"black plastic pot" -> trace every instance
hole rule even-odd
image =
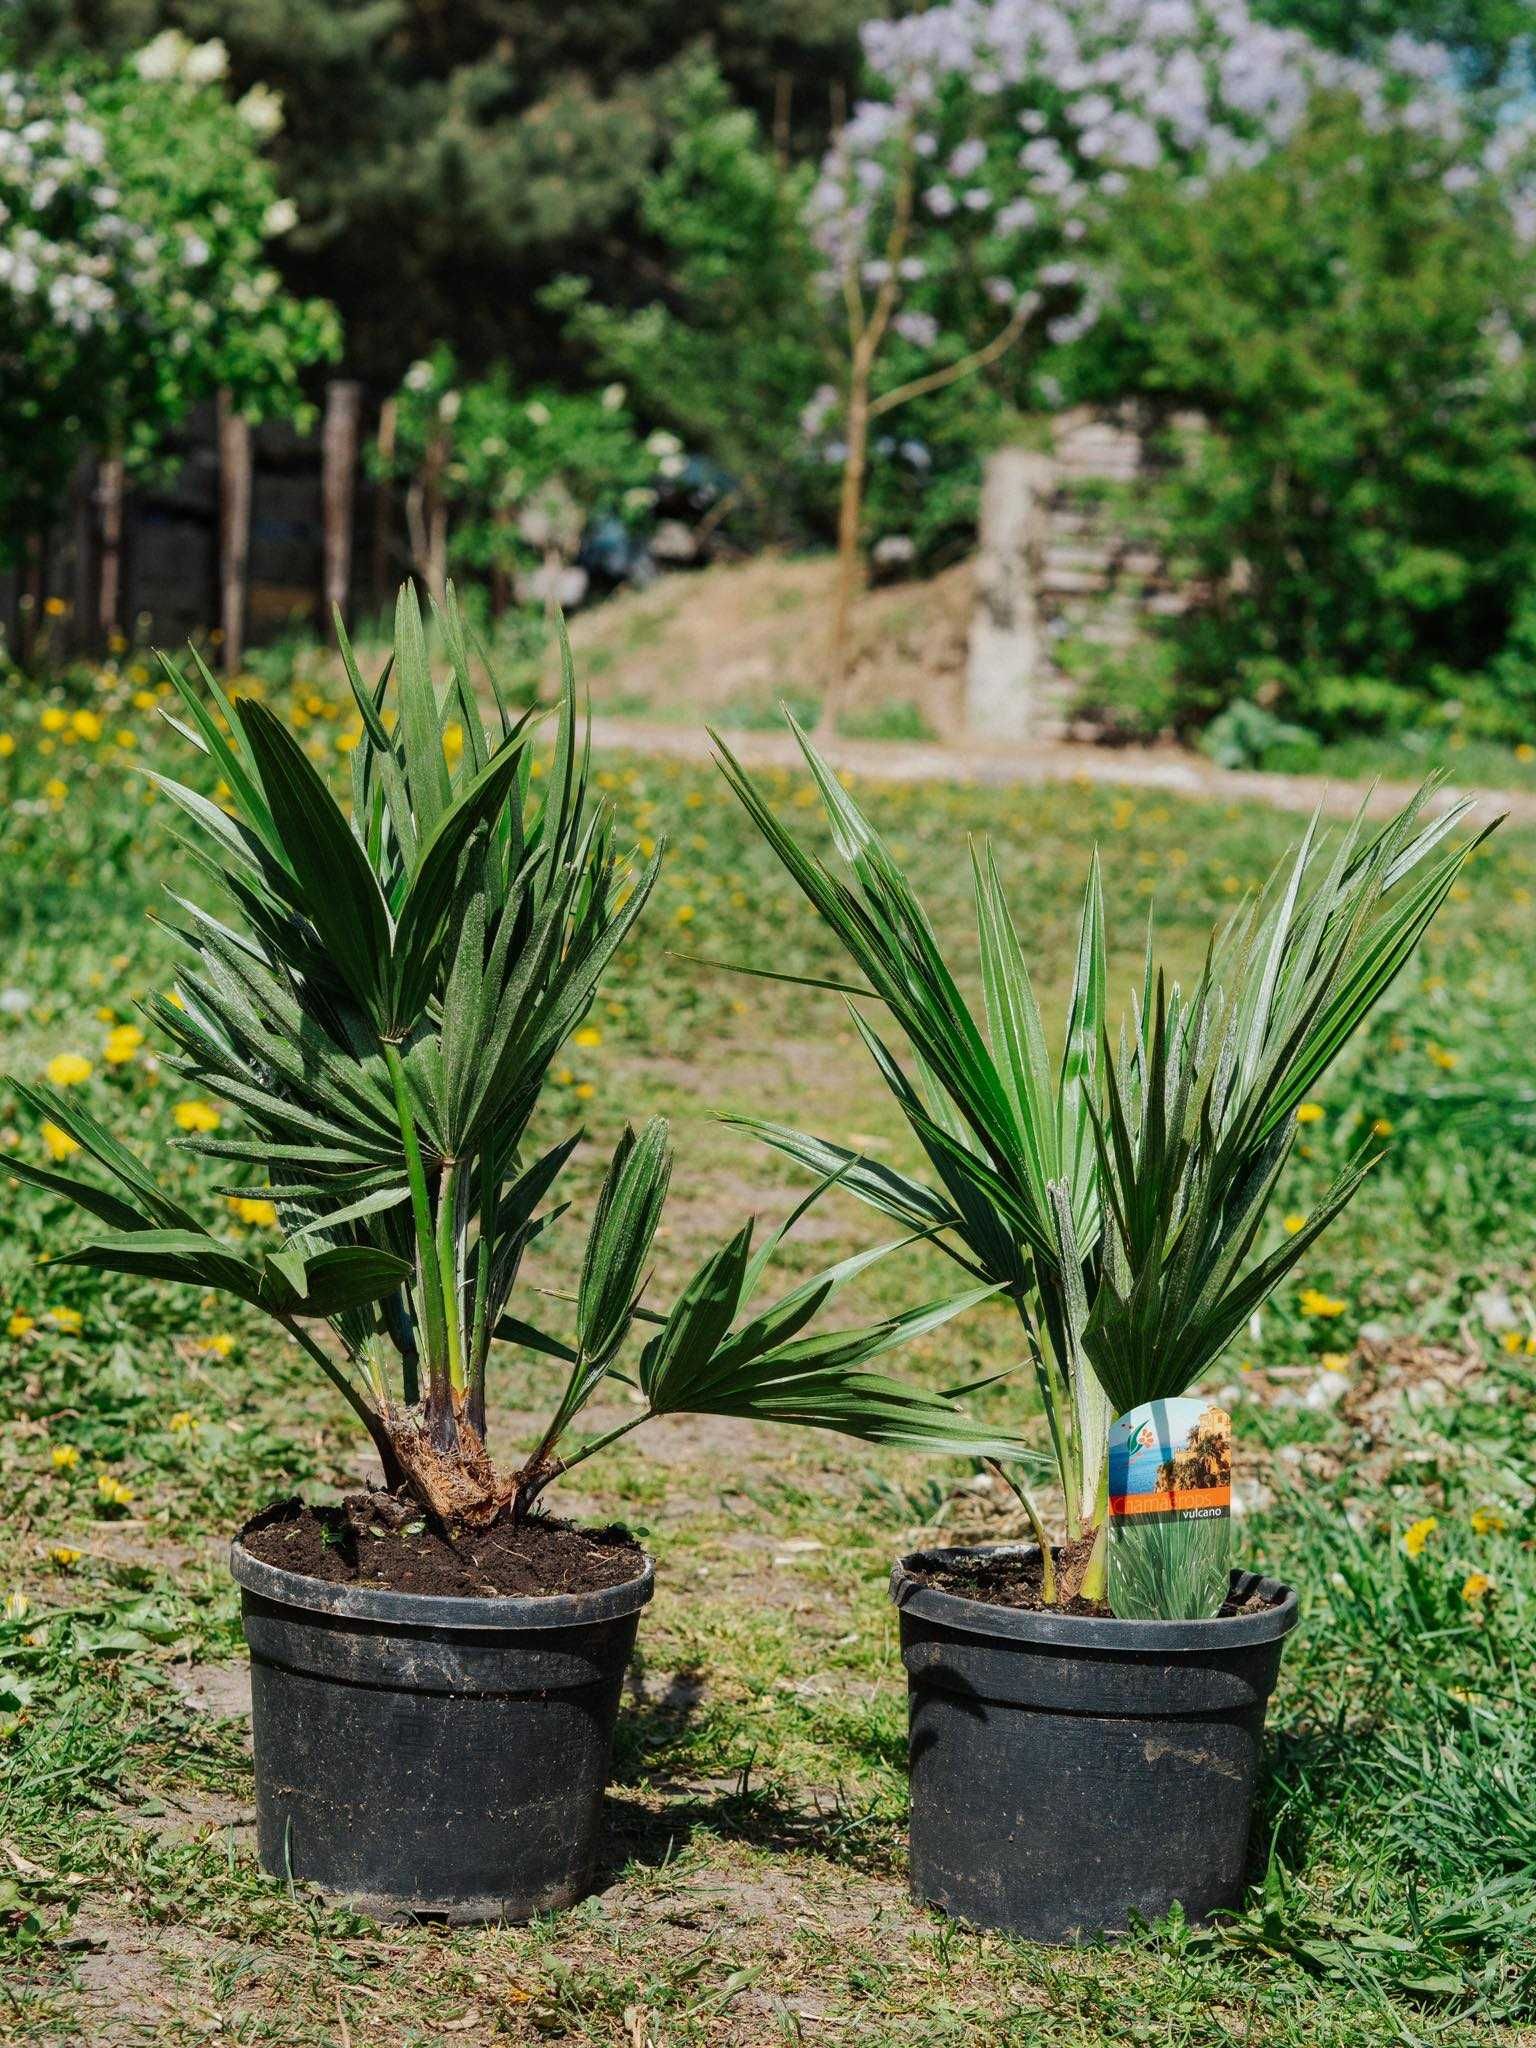
[[[1192,1622],[1127,1621],[1014,1610],[934,1590],[912,1577],[912,1569],[984,1553],[939,1549],[901,1559],[891,1576],[909,1688],[910,1861],[913,1896],[973,1925],[1047,1943],[1069,1943],[1128,1930],[1133,1915],[1157,1919],[1177,1901],[1193,1921],[1241,1901],[1265,1712],[1297,1606],[1292,1588],[1234,1571],[1229,1606],[1241,1606],[1256,1592],[1272,1603],[1259,1612]]]
[[[653,1566],[621,1586],[593,1593],[532,1598],[442,1598],[330,1584],[261,1563],[236,1540],[230,1553],[252,1665],[258,1856],[265,1872],[313,1884],[379,1915],[431,1914],[457,1921],[518,1920],[575,1902],[590,1888],[621,1687],[642,1607],[653,1591]]]

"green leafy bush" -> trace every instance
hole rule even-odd
[[[1168,628],[1177,654],[1171,721],[1199,724],[1237,696],[1324,736],[1450,720],[1490,736],[1526,737],[1536,725],[1536,668],[1527,657],[1536,611],[1536,468],[1530,463],[1532,254],[1518,231],[1508,192],[1456,147],[1367,121],[1351,99],[1319,101],[1301,134],[1258,167],[1232,173],[1200,192],[1131,195],[1114,230],[1122,312],[1094,339],[1099,389],[1133,386],[1208,417],[1204,436],[1182,436],[1162,502],[1171,553],[1209,585],[1209,601]]]

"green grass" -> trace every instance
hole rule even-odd
[[[1415,783],[1432,769],[1442,769],[1458,787],[1524,791],[1536,790],[1536,736],[1518,746],[1451,733],[1426,731],[1379,737],[1364,737],[1270,748],[1257,765],[1273,772],[1323,775],[1345,779],[1377,779]]]
[[[1003,1508],[958,1468],[728,1424],[660,1424],[584,1468],[571,1512],[628,1518],[658,1554],[659,1581],[619,1742],[609,1877],[584,1907],[530,1930],[383,1929],[257,1873],[244,1720],[217,1712],[242,1656],[224,1545],[243,1515],[280,1493],[347,1485],[363,1449],[335,1400],[269,1332],[225,1305],[37,1264],[78,1227],[41,1196],[7,1185],[0,1312],[0,1656],[0,2039],[42,2043],[615,2043],[1097,2044],[1243,2042],[1286,2048],[1529,2042],[1536,2020],[1533,1464],[1536,1056],[1530,1048],[1536,835],[1506,832],[1474,865],[1421,959],[1323,1099],[1281,1207],[1300,1209],[1378,1117],[1397,1141],[1358,1203],[1209,1382],[1234,1409],[1238,1558],[1296,1580],[1304,1608],[1271,1715],[1272,1751],[1245,1914],[1214,1932],[1167,1924],[1122,1948],[1061,1955],[967,1933],[908,1906],[903,1889],[904,1697],[884,1582],[891,1554],[937,1520],[965,1538],[1011,1533]],[[673,848],[646,930],[555,1085],[589,1114],[585,1193],[623,1115],[674,1114],[680,1154],[663,1280],[749,1208],[781,1209],[793,1178],[712,1121],[710,1111],[790,1109],[796,1121],[906,1157],[891,1111],[834,999],[725,977],[683,956],[737,957],[810,973],[835,966],[829,946],[707,770],[614,758],[602,777],[635,832]],[[0,1067],[32,1080],[61,1052],[90,1061],[85,1101],[140,1140],[173,1133],[179,1090],[146,1043],[116,1068],[102,1059],[109,1031],[170,974],[169,942],[149,919],[164,876],[198,890],[132,764],[171,755],[127,674],[53,706],[13,696],[0,774],[1,958]],[[1294,819],[1071,787],[1012,792],[907,787],[865,792],[941,926],[967,943],[967,832],[993,832],[1050,1015],[1060,1012],[1087,853],[1102,843],[1112,931],[1130,936],[1153,891],[1170,946],[1195,970],[1206,926],[1295,836]],[[929,1339],[908,1363],[943,1384],[1013,1363],[1007,1318],[986,1311]],[[492,1402],[505,1446],[551,1384],[506,1360]],[[917,1257],[878,1269],[871,1296],[885,1305],[946,1281],[943,1266]],[[864,1211],[827,1204],[805,1263],[870,1240]],[[334,754],[336,708],[301,695],[305,738]],[[815,818],[801,777],[767,778],[799,824]],[[0,1099],[0,1145],[38,1146]],[[73,709],[101,716],[101,739],[70,736]],[[1132,951],[1110,962],[1114,991],[1138,970]]]

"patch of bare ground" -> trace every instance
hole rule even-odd
[[[248,1718],[251,1711],[251,1683],[249,1665],[242,1659],[239,1663],[174,1665],[169,1667],[170,1682],[192,1710],[215,1718],[234,1717]]]
[[[831,557],[789,558],[769,554],[691,575],[674,576],[579,615],[571,627],[579,670],[591,686],[595,704],[643,701],[663,717],[690,711],[713,719],[731,710],[771,710],[782,697],[802,699],[819,688],[829,637],[835,565]],[[919,708],[937,733],[957,731],[973,588],[972,565],[964,562],[927,581],[872,589],[859,598],[853,614],[848,708],[853,712],[904,701]]]

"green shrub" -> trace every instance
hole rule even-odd
[[[1319,102],[1298,138],[1257,167],[1232,173],[1203,191],[1130,198],[1115,228],[1124,314],[1095,340],[1101,389],[1133,385],[1176,407],[1197,407],[1211,423],[1203,437],[1182,436],[1163,501],[1172,551],[1211,584],[1210,603],[1166,628],[1178,654],[1173,722],[1199,724],[1237,695],[1324,736],[1462,718],[1486,736],[1528,736],[1536,712],[1536,470],[1530,462],[1532,257],[1513,224],[1509,193],[1459,151],[1392,128],[1375,131],[1352,101]]]

